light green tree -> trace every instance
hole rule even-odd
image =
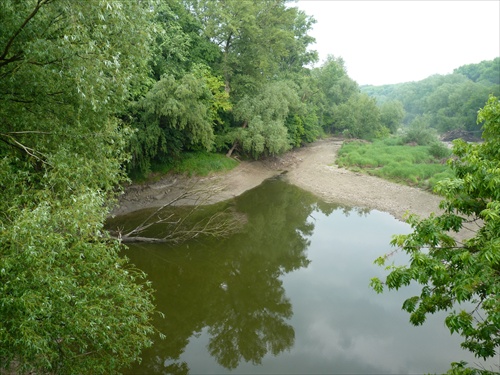
[[[299,106],[299,99],[295,88],[293,84],[285,81],[271,83],[263,87],[262,91],[257,96],[246,96],[239,101],[238,105],[234,107],[235,118],[244,124],[242,128],[237,128],[229,135],[234,143],[234,145],[229,151],[227,155],[230,156],[236,145],[241,144],[244,151],[249,153],[256,159],[262,155],[276,155],[285,152],[291,148],[292,141],[289,136],[285,122],[290,112],[290,109]]]
[[[141,279],[145,276],[119,256],[120,243],[110,238],[102,226],[117,190],[117,185],[125,179],[122,166],[127,159],[124,149],[128,132],[115,117],[125,108],[129,96],[141,91],[142,83],[146,78],[150,42],[157,28],[150,18],[155,5],[153,1],[4,0],[0,4],[0,156],[0,186],[2,193],[0,204],[0,370],[18,373],[95,373],[115,373],[128,364],[139,359],[142,348],[151,344],[149,336],[154,330],[150,321],[153,308],[151,287]]]
[[[449,312],[444,322],[452,333],[456,332],[463,337],[462,347],[484,359],[494,357],[500,345],[500,101],[492,95],[484,108],[479,111],[477,122],[483,122],[483,143],[469,144],[461,140],[455,141],[453,149],[455,156],[449,163],[455,174],[455,178],[442,181],[436,189],[444,198],[440,205],[443,214],[433,214],[423,219],[410,214],[408,222],[414,230],[411,234],[393,236],[392,244],[410,256],[409,265],[387,265],[389,273],[384,282],[377,278],[372,279],[371,286],[379,293],[385,289],[398,289],[415,282],[422,285],[421,293],[406,300],[401,307],[410,314],[410,322],[415,325],[424,324],[427,315],[442,310]],[[470,234],[463,240],[458,241],[453,234],[460,231]],[[390,256],[382,256],[375,262],[380,265],[386,264]],[[451,371],[463,369],[464,362],[454,363]]]
[[[365,94],[352,95],[346,102],[335,107],[335,112],[333,116],[333,130],[340,131],[351,137],[370,140],[382,137],[388,134],[389,130],[382,125],[380,118],[380,111],[376,104],[375,99]]]

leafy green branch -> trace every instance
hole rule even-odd
[[[451,333],[459,333],[463,338],[462,347],[472,352],[475,356],[485,359],[496,356],[500,344],[500,101],[492,95],[483,109],[479,112],[478,121],[484,121],[483,143],[469,144],[456,140],[453,150],[455,158],[448,161],[456,176],[439,184],[437,189],[445,197],[439,207],[445,211],[441,215],[432,214],[427,218],[421,219],[412,214],[406,219],[414,231],[410,234],[394,236],[390,244],[410,256],[409,264],[405,265],[391,265],[385,268],[389,272],[384,282],[378,278],[371,278],[370,286],[379,294],[385,289],[397,289],[415,282],[422,286],[420,294],[404,300],[402,308],[410,314],[410,322],[415,325],[424,324],[427,315],[440,311],[448,311],[445,323]],[[389,256],[381,256],[374,262],[383,267]]]

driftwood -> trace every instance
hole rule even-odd
[[[140,236],[132,237],[128,236],[130,237],[119,237],[120,241],[123,243],[166,243],[169,242],[165,239],[161,238],[141,237]]]
[[[196,189],[192,187],[187,190],[169,202],[158,208],[139,224],[132,229],[126,231],[120,230],[110,231],[111,236],[119,240],[123,243],[179,243],[203,236],[219,237],[224,238],[240,230],[246,220],[244,216],[230,209],[226,209],[195,221],[191,220],[193,216],[202,206],[206,205],[210,202],[210,198],[219,193],[221,189],[210,186]],[[178,217],[173,213],[165,211],[176,203],[187,200],[192,204],[183,207],[189,207],[189,211]],[[144,235],[145,231],[153,225],[163,225],[165,234],[157,237],[149,237]]]

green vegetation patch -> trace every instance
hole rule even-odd
[[[238,165],[238,162],[221,154],[198,151],[196,152],[191,152],[183,153],[180,159],[170,164],[157,165],[157,164],[152,166],[152,171],[158,173],[163,173],[163,174],[171,172],[175,173],[202,176],[206,176],[213,172],[219,172],[228,171],[234,168]]]
[[[401,138],[394,137],[369,143],[362,141],[345,142],[338,153],[337,164],[341,167],[358,171],[363,171],[369,174],[389,180],[429,189],[433,189],[437,182],[445,178],[452,177],[452,173],[446,162],[451,153],[444,145],[437,143],[426,146],[405,145]]]

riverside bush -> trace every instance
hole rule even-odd
[[[404,145],[402,138],[394,137],[371,143],[356,141],[344,143],[338,153],[337,163],[340,167],[344,167],[353,170],[361,170],[371,175],[398,182],[431,190],[440,179],[453,176],[449,168],[442,160],[449,155],[449,150],[443,145],[434,143],[429,146],[416,146]]]

